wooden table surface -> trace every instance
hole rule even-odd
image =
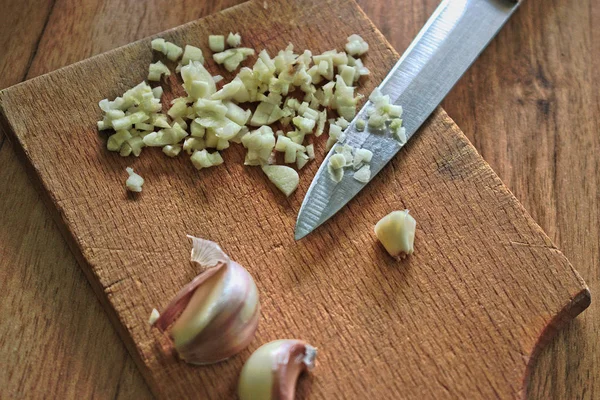
[[[584,277],[594,295],[599,288],[600,235],[599,218],[600,168],[597,155],[600,150],[598,115],[600,103],[594,83],[599,78],[600,34],[591,29],[600,16],[600,3],[592,0],[548,0],[544,2],[525,0],[520,10],[442,104],[490,164]],[[1,303],[0,350],[3,372],[0,376],[0,398],[146,398],[152,396],[110,323],[11,147],[0,133],[0,284],[4,295]],[[93,0],[82,2],[71,0],[0,0],[3,11],[0,15],[0,89],[238,3],[233,0],[211,2],[194,0],[174,1]],[[529,394],[531,398],[588,399],[600,397],[600,308],[595,303],[548,344],[534,369]],[[399,52],[403,52],[439,1],[363,0],[359,3]]]

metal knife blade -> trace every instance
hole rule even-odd
[[[403,106],[403,117],[406,135],[409,140],[502,27],[516,9],[519,2],[515,0],[443,0],[398,62],[379,86],[383,95],[389,95],[392,103]],[[325,158],[309,188],[299,212],[295,230],[295,240],[301,239],[330,218],[367,185],[353,179],[353,172],[347,169],[341,182],[335,183],[329,176],[327,169],[328,160],[334,152],[335,146]],[[353,147],[369,149],[374,153],[370,163],[371,179],[396,155],[403,145],[387,133],[370,132],[368,128],[361,132],[355,129],[356,120],[360,118],[367,120],[366,111],[372,104],[368,100],[346,130],[346,143]]]

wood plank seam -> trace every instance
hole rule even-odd
[[[52,0],[51,6],[45,21],[38,39],[35,44],[33,51],[29,59],[22,78],[21,77],[21,81],[25,81],[28,77],[29,72],[34,60],[36,57],[39,46],[44,36],[47,27],[54,10],[55,5],[57,0]]]
[[[44,23],[38,38],[34,46],[34,48],[30,56],[22,77],[20,79],[20,83],[26,80],[33,62],[37,54],[40,43],[44,36],[49,21],[52,14],[57,0],[52,0],[52,2]],[[3,131],[0,126],[0,151],[1,151],[6,141],[8,135]]]

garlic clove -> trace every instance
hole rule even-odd
[[[174,346],[181,358],[188,363],[197,364],[208,364],[218,362],[233,356],[246,347],[252,340],[258,325],[260,310],[258,290],[252,277],[245,268],[230,259],[216,243],[189,236],[193,242],[191,261],[206,270],[184,286],[162,313],[154,325],[163,332],[168,330]]]
[[[313,369],[316,356],[318,350],[301,340],[289,339],[273,341],[262,346],[255,351],[246,362],[241,372],[238,387],[238,393],[240,400],[293,400],[298,377],[302,372]]]
[[[394,257],[408,255],[414,253],[414,241],[416,226],[416,220],[410,215],[408,210],[394,211],[384,217],[376,224],[374,229],[377,237],[390,255]]]

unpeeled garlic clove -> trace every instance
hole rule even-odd
[[[414,252],[414,241],[416,226],[416,220],[410,215],[408,210],[401,211],[394,211],[384,217],[376,224],[374,229],[377,237],[389,254],[395,257],[400,256],[409,255]]]
[[[191,261],[206,269],[181,290],[161,314],[154,325],[162,331],[168,331],[173,344],[179,355],[184,361],[194,364],[210,364],[229,358],[248,346],[254,336],[260,315],[260,307],[258,290],[252,277],[245,268],[230,259],[215,242],[189,236],[193,242]]]
[[[255,351],[246,362],[241,372],[238,387],[238,393],[240,400],[293,400],[298,377],[302,372],[313,369],[317,352],[316,348],[301,340],[289,339],[273,341],[262,346]]]

